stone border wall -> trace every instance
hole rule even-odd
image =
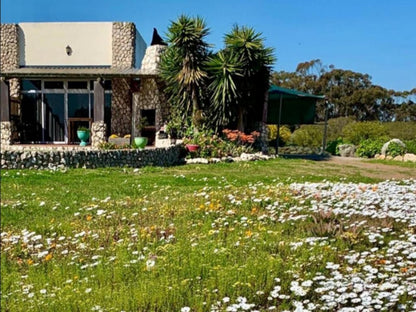
[[[68,168],[92,168],[115,167],[131,167],[135,168],[147,166],[171,166],[184,163],[183,156],[182,147],[178,145],[167,148],[163,148],[139,150],[100,150],[88,148],[70,150],[56,149],[27,150],[23,149],[7,150],[2,150],[0,154],[1,158],[1,169],[48,169],[52,170]]]

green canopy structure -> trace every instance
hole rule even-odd
[[[280,137],[280,125],[283,124],[291,125],[302,124],[313,124],[315,119],[316,105],[316,101],[325,99],[325,96],[321,95],[315,95],[295,90],[272,85],[269,89],[267,116],[267,124],[278,124],[276,146],[276,154],[278,154],[279,141]],[[325,149],[326,141],[326,126],[327,120],[325,120],[325,127],[323,145],[323,150]]]
[[[325,96],[309,94],[297,90],[289,89],[273,85],[269,89],[267,124],[285,124],[289,125],[302,124],[310,124],[314,123],[316,107],[316,102],[325,98]]]

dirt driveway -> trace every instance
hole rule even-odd
[[[339,167],[340,172],[354,172],[358,174],[372,178],[389,179],[405,179],[412,178],[416,179],[416,168],[405,167],[398,165],[394,165],[377,163],[371,162],[365,159],[360,158],[344,157],[331,157],[330,159],[323,161],[326,163],[334,166],[335,167]]]

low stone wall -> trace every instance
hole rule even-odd
[[[0,152],[1,158],[1,169],[49,169],[53,170],[67,168],[90,168],[113,167],[131,167],[136,168],[146,166],[170,166],[183,163],[183,155],[181,146],[173,146],[168,148],[162,148],[139,150],[101,150],[89,148],[60,148],[38,149],[18,148],[3,150]]]

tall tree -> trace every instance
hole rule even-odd
[[[268,85],[270,68],[274,61],[273,50],[272,48],[265,47],[263,38],[261,33],[257,33],[253,28],[249,27],[235,25],[231,32],[225,35],[225,49],[224,53],[228,53],[235,56],[241,69],[241,75],[235,76],[235,82],[238,92],[238,100],[234,102],[237,113],[237,127],[240,131],[244,131],[248,115],[254,117],[254,119],[261,120],[262,113],[264,104],[264,94],[268,91],[269,83]]]
[[[204,65],[207,59],[209,52],[208,50],[209,46],[205,39],[209,32],[203,19],[199,17],[193,18],[183,15],[169,25],[167,36],[169,45],[165,52],[162,56],[160,64],[160,70],[161,76],[166,83],[171,106],[175,109],[180,111],[184,116],[192,115],[192,122],[195,127],[200,126],[202,113],[203,93],[207,77]]]

